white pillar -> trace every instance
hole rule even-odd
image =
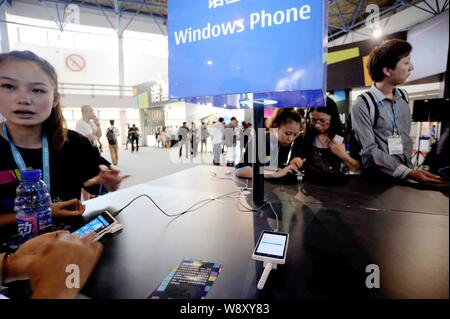
[[[1,52],[10,52],[9,41],[7,26],[7,23],[5,22],[0,22],[0,34],[1,48]],[[5,5],[1,5],[0,8],[0,20],[2,21],[6,21],[6,14]]]
[[[123,44],[123,37],[122,33],[118,33],[118,63],[119,71],[118,69],[119,75],[119,95],[121,99],[124,95],[124,93],[123,88],[125,84],[124,73],[124,63]]]

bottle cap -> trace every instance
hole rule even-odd
[[[41,177],[41,170],[39,169],[28,169],[21,172],[22,180],[27,181],[36,181],[40,179]]]

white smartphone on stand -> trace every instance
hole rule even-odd
[[[276,269],[278,264],[285,264],[288,242],[289,234],[276,232],[263,231],[253,252],[252,259],[262,261],[264,262],[264,270],[258,283],[257,286],[258,289],[263,289],[266,281],[272,269]]]

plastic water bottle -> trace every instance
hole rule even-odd
[[[19,235],[21,243],[22,243],[38,235],[46,232],[52,230],[51,198],[47,186],[43,180],[41,180],[41,170],[37,169],[32,169],[28,170],[22,171],[22,181],[17,188],[14,210],[16,214]]]

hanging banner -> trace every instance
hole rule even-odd
[[[327,0],[193,0],[189,1],[169,0],[168,4],[169,14],[169,94],[171,98],[186,98],[247,93],[264,93],[266,98],[270,96],[269,92],[275,92],[281,98],[280,92],[292,92],[294,99],[299,96],[304,103],[320,104],[323,100],[326,88],[327,16]]]

